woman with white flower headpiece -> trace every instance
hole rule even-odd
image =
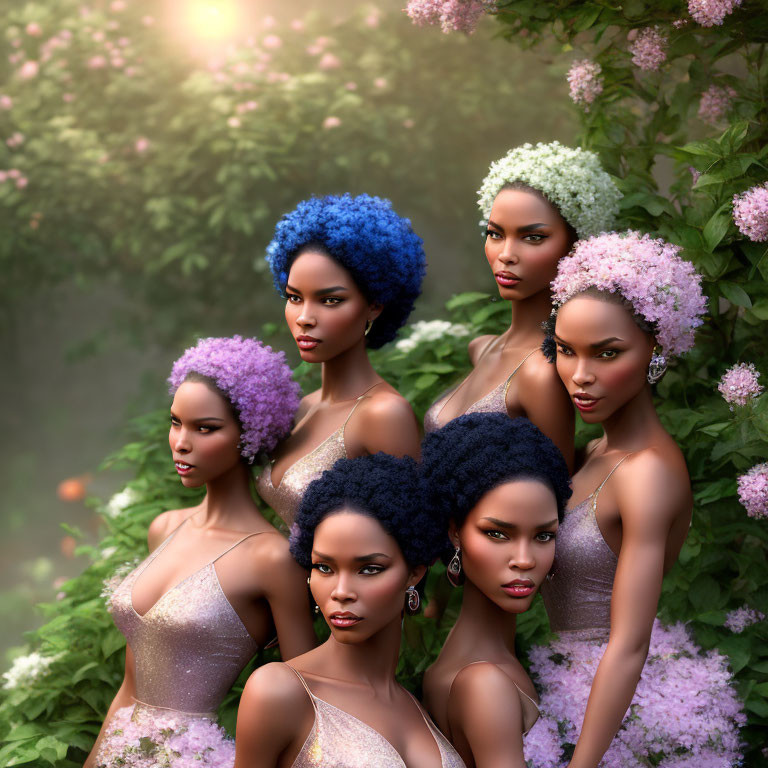
[[[498,336],[481,336],[470,341],[468,351],[473,370],[459,385],[442,396],[425,414],[424,431],[431,432],[464,413],[501,412],[513,417],[526,416],[556,443],[571,468],[573,461],[573,412],[566,391],[539,349],[544,338],[542,325],[552,310],[550,286],[560,259],[568,253],[576,240],[612,228],[621,195],[594,153],[553,143],[517,147],[491,166],[478,194],[485,230],[485,253],[502,299],[510,302],[512,313],[510,327]]]

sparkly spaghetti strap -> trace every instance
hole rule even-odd
[[[597,508],[597,501],[599,493],[610,478],[618,468],[629,456],[633,455],[633,451],[622,457],[614,466],[598,487],[592,494],[590,498],[591,500],[590,506],[593,514],[596,514]]]

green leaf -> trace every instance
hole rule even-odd
[[[710,252],[714,251],[725,236],[731,223],[731,217],[720,208],[708,221],[704,227],[703,232],[703,237],[707,247]]]
[[[750,298],[743,288],[735,283],[725,281],[721,281],[718,286],[723,296],[734,305],[749,308],[753,306]]]
[[[425,390],[431,387],[440,380],[436,374],[425,373],[418,377],[414,383],[414,387],[418,390]]]
[[[466,292],[453,296],[446,304],[446,308],[452,311],[460,307],[483,300],[488,301],[491,299],[490,294],[479,292]]]

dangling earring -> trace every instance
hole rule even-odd
[[[453,587],[458,587],[461,583],[461,578],[462,568],[460,555],[461,551],[459,546],[456,546],[454,554],[447,567],[447,576],[449,581]]]
[[[420,604],[420,597],[418,592],[415,587],[412,585],[406,589],[407,601],[407,605],[410,613],[414,614],[418,611]]]
[[[663,376],[667,369],[667,362],[665,357],[662,353],[660,347],[656,347],[652,355],[649,365],[647,375],[647,380],[649,384],[656,384]]]
[[[364,333],[365,336],[368,336],[373,324],[373,320],[369,319],[366,324],[366,327]]]
[[[554,568],[547,573],[545,578],[547,582],[551,582],[555,579],[556,572]]]
[[[320,613],[319,605],[315,604],[313,611],[315,615],[319,615]],[[310,587],[310,578],[308,575],[307,580],[308,590]],[[310,594],[310,599],[311,597],[311,592]]]

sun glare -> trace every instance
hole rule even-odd
[[[237,33],[238,27],[238,13],[237,4],[232,0],[192,0],[188,6],[188,23],[191,33],[196,37],[214,40],[234,37]]]

